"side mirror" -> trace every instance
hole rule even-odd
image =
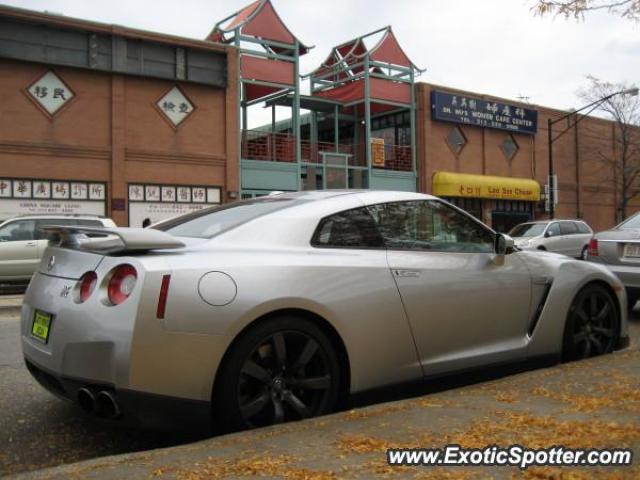
[[[553,234],[549,231],[547,231],[544,233],[544,237],[547,238],[551,237],[552,235]]]
[[[495,238],[494,248],[496,255],[502,256],[513,252],[515,244],[513,238],[509,236],[504,234],[498,233]]]

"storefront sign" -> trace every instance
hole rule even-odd
[[[153,223],[169,218],[205,208],[220,203],[221,196],[219,187],[197,186],[153,185],[129,184],[129,227],[141,227],[146,220]]]
[[[433,194],[437,196],[479,198],[513,200],[536,201],[540,200],[540,185],[533,179],[462,174],[448,172],[437,172],[433,179]]]
[[[431,100],[432,118],[436,120],[445,121],[487,128],[499,129],[517,133],[535,135],[537,131],[537,111],[519,106],[490,101],[464,95],[435,91],[431,91]]]
[[[174,87],[158,100],[157,105],[158,109],[162,112],[173,126],[176,127],[186,119],[193,112],[195,108],[191,101],[186,97],[178,87]]]
[[[106,184],[97,182],[55,181],[40,179],[22,179],[0,178],[0,220],[23,214],[79,214],[106,215]]]
[[[385,163],[385,138],[371,138],[371,144],[372,164],[373,166],[384,167]]]
[[[60,108],[74,97],[74,94],[68,86],[52,71],[48,71],[28,88],[28,92],[33,99],[50,115],[54,115]]]

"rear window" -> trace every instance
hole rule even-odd
[[[509,233],[510,237],[529,237],[538,236],[542,234],[545,230],[546,224],[542,223],[527,223],[518,225],[512,229]]]
[[[620,229],[640,229],[640,214],[637,214],[622,223],[616,228]]]
[[[151,228],[167,232],[175,236],[202,238],[211,238],[222,232],[230,230],[240,225],[267,214],[302,204],[309,201],[296,198],[263,197],[259,199],[241,201],[205,209],[184,215],[158,223]]]

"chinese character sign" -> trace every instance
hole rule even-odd
[[[50,115],[54,115],[60,108],[74,97],[74,94],[68,86],[52,71],[48,71],[27,89],[32,98],[47,111]]]
[[[174,87],[166,93],[157,103],[159,109],[174,126],[177,126],[185,120],[193,111],[195,107],[194,106],[178,87]]]
[[[537,131],[537,111],[517,106],[509,105],[490,100],[490,101],[437,91],[431,91],[431,98],[432,118],[438,120],[509,131],[516,133],[535,135]]]

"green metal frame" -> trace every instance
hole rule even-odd
[[[301,168],[300,164],[301,154],[300,129],[300,75],[299,66],[300,48],[303,47],[297,39],[293,44],[289,44],[261,38],[243,35],[241,31],[243,26],[250,21],[261,9],[267,0],[263,0],[247,18],[233,29],[226,31],[221,26],[238,15],[242,9],[224,18],[214,26],[214,30],[221,33],[225,43],[233,44],[239,52],[239,57],[237,74],[238,82],[238,111],[240,112],[238,124],[238,162],[240,189],[240,195],[252,190],[243,188],[243,166],[254,163],[242,158],[242,133],[248,126],[247,108],[252,105],[263,102],[269,98],[286,94],[293,94],[292,113],[292,125],[295,138],[295,146],[298,176],[298,190],[301,185]],[[243,54],[273,60],[284,61],[293,63],[294,69],[293,85],[281,84],[242,78],[241,61]],[[247,100],[245,85],[257,85],[281,89],[273,95],[252,101]],[[275,107],[272,113],[272,129],[275,122]],[[284,51],[277,53],[271,47],[275,47]],[[281,171],[280,166],[276,165],[272,170]],[[256,48],[249,48],[246,43],[256,45]],[[304,46],[307,50],[311,48]]]
[[[301,153],[301,99],[300,80],[309,78],[311,86],[311,95],[320,91],[335,88],[354,81],[364,81],[364,99],[346,104],[329,100],[325,103],[333,103],[333,112],[326,114],[333,115],[335,154],[339,154],[339,123],[341,119],[354,121],[354,145],[359,145],[359,122],[364,121],[365,166],[355,166],[346,161],[347,177],[348,169],[366,170],[368,188],[380,185],[406,189],[411,178],[417,191],[416,120],[415,77],[424,71],[412,64],[410,68],[372,60],[364,43],[365,39],[384,32],[391,32],[391,27],[382,28],[335,47],[332,53],[338,58],[338,49],[347,45],[363,45],[364,54],[352,56],[353,63],[349,64],[344,58],[335,62],[331,67],[324,67],[301,77],[299,61],[301,48],[307,51],[310,47],[303,46],[296,38],[294,43],[288,44],[242,34],[242,27],[256,15],[268,0],[262,0],[261,4],[243,21],[232,29],[224,30],[222,25],[238,15],[242,10],[228,16],[215,25],[214,30],[220,33],[223,41],[237,47],[240,56],[237,69],[238,86],[238,129],[240,133],[238,141],[240,195],[269,190],[263,186],[273,183],[273,190],[289,189],[295,184],[299,191],[302,187],[302,170],[309,166],[323,169],[323,187],[326,187],[326,166],[323,158],[322,164],[303,162]],[[248,128],[247,110],[249,106],[264,102],[272,108],[271,131],[276,131],[275,107],[282,96],[291,107],[291,126],[295,141],[295,163],[256,161],[242,158],[242,132]],[[391,112],[410,111],[410,128],[412,155],[412,172],[373,169],[372,164],[371,131],[371,119],[380,115],[372,115],[372,102],[395,107]],[[255,56],[266,59],[291,62],[294,68],[293,85],[288,85],[242,78],[241,61],[243,55]],[[371,78],[376,78],[406,83],[410,86],[411,98],[408,104],[375,99],[371,99]],[[278,92],[249,102],[246,94],[246,85],[256,85],[278,88]],[[318,134],[317,112],[311,111],[311,142],[317,142]],[[354,115],[344,115],[343,109],[354,106]],[[358,110],[362,104],[365,113],[360,117]]]
[[[344,104],[343,108],[354,107],[354,143],[358,145],[358,106],[364,105],[364,114],[362,118],[365,126],[366,164],[369,179],[368,184],[375,187],[377,178],[386,185],[394,183],[390,180],[397,176],[399,188],[405,189],[407,176],[412,177],[417,192],[418,188],[416,138],[416,114],[417,110],[414,85],[416,76],[420,75],[423,71],[414,65],[410,68],[402,66],[375,61],[370,58],[370,52],[376,48],[369,50],[364,44],[365,39],[384,32],[383,36],[392,29],[387,26],[351,40],[334,47],[332,53],[336,62],[330,66],[324,65],[302,78],[309,78],[311,95],[323,91],[332,89],[356,81],[364,81],[364,95],[362,99]],[[386,170],[382,173],[372,167],[371,130],[371,119],[380,116],[389,114],[389,112],[377,115],[372,115],[371,107],[372,103],[398,107],[391,112],[410,110],[410,129],[412,156],[412,172],[398,172]],[[371,98],[370,78],[376,78],[409,84],[411,95],[409,104]],[[357,55],[348,54],[343,57],[337,51],[344,46],[351,45],[355,47],[361,44],[365,49],[364,53]],[[338,136],[338,120],[336,115],[336,130],[335,141],[337,152]],[[356,57],[356,62],[349,63]]]

